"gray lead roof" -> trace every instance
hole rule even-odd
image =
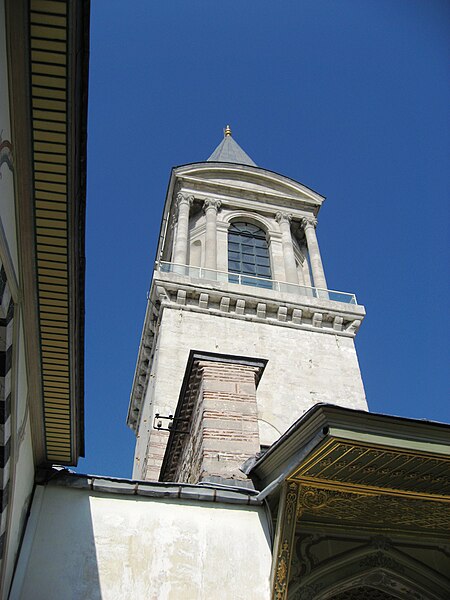
[[[240,164],[252,166],[257,166],[254,162],[237,143],[230,135],[226,135],[222,141],[207,160],[209,162],[223,162]]]

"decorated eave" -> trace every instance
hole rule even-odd
[[[18,197],[24,287],[24,304],[28,350],[34,357],[30,380],[36,387],[30,402],[34,446],[37,462],[74,465],[84,450],[84,425],[83,406],[84,384],[84,292],[85,270],[84,245],[86,180],[87,101],[89,36],[89,2],[80,0],[32,0],[28,2],[10,2],[7,6],[13,121],[16,143],[16,193]],[[34,322],[36,342],[31,338]]]
[[[274,483],[292,479],[306,486],[333,486],[353,492],[391,493],[406,498],[418,498],[450,502],[450,424],[397,417],[344,408],[339,406],[320,403],[311,408],[276,441],[265,454],[248,467],[248,473],[256,481],[258,489],[266,489],[270,484],[275,492]]]
[[[450,425],[356,411],[331,405],[318,404],[305,413],[260,459],[248,461],[245,469],[260,492],[259,498],[268,500],[276,522],[276,532],[272,580],[273,598],[280,600],[287,598],[291,564],[296,537],[299,531],[322,529],[346,534],[350,531],[367,531],[407,536],[411,539],[429,539],[434,543],[445,544],[450,532]],[[437,588],[429,598],[440,598],[445,583],[441,576],[436,576]]]

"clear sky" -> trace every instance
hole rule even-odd
[[[445,0],[255,0],[202,1],[94,0],[91,4],[91,49],[89,95],[86,308],[86,459],[81,459],[77,471],[131,477],[134,436],[125,423],[166,188],[172,166],[205,160],[221,140],[223,127],[230,123],[236,140],[258,165],[289,176],[328,197],[320,212],[317,232],[330,289],[354,292],[368,312],[355,343],[371,411],[450,422],[448,361],[449,189],[449,45],[450,4]]]

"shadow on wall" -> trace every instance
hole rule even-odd
[[[86,491],[37,485],[31,512],[24,538],[9,600],[102,600],[90,503],[90,496]]]

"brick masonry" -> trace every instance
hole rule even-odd
[[[191,415],[189,434],[185,435],[174,475],[174,481],[194,483],[201,481],[224,479],[247,480],[246,476],[240,471],[240,467],[245,460],[260,450],[257,415],[256,391],[259,368],[246,364],[223,363],[203,360],[197,362],[195,376],[200,379]]]

